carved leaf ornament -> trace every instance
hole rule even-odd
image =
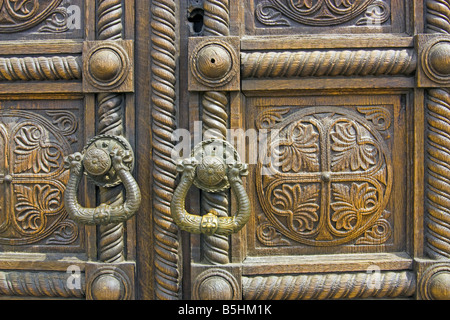
[[[377,122],[372,123],[362,114],[338,107],[306,108],[289,116],[272,125],[272,129],[280,130],[277,138],[269,138],[263,143],[267,148],[264,153],[269,158],[258,164],[257,183],[258,196],[267,220],[263,219],[267,230],[269,222],[273,229],[289,239],[308,245],[319,246],[333,246],[351,242],[376,225],[385,211],[391,193],[393,177],[390,153],[384,139],[376,128]],[[390,113],[386,110],[385,115],[390,117]]]
[[[22,245],[35,243],[50,236],[59,229],[61,224],[67,223],[67,214],[63,206],[63,196],[65,185],[68,179],[67,171],[63,168],[63,159],[71,150],[69,141],[76,127],[76,117],[67,110],[61,113],[53,112],[53,119],[48,119],[38,114],[26,111],[12,110],[5,110],[1,112],[2,123],[0,121],[2,152],[0,166],[0,190],[3,194],[3,205],[0,212],[0,244],[7,245]],[[75,234],[79,233],[74,229]],[[63,120],[59,119],[63,116]]]
[[[58,6],[62,0],[0,0],[0,33],[20,32],[38,24],[47,18]]]
[[[356,22],[357,25],[370,24],[375,22],[380,24],[385,22],[389,19],[390,13],[390,8],[388,4],[382,0],[262,0],[257,4],[255,15],[259,22],[269,26],[291,26],[291,21],[307,25],[322,26],[331,26],[341,24],[349,21],[365,13],[365,15]]]

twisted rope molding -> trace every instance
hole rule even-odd
[[[229,0],[206,0],[204,3],[204,36],[227,36],[230,34],[229,27],[230,14],[229,11]]]
[[[156,299],[163,300],[178,300],[181,296],[181,268],[179,230],[171,217],[170,208],[171,199],[175,189],[176,167],[171,158],[171,153],[174,147],[172,135],[176,127],[176,86],[176,62],[175,58],[176,50],[175,44],[176,34],[176,19],[175,15],[176,5],[174,0],[153,0],[151,7],[151,65],[152,77],[151,81],[152,119],[152,153],[153,167],[152,171],[153,181],[153,203],[154,209],[153,214],[154,246],[155,292]]]
[[[228,101],[227,95],[221,92],[217,92],[211,91],[204,94],[202,100],[203,111],[202,115],[204,138],[206,140],[214,138],[222,140],[226,140],[227,122],[228,116],[226,112]],[[227,236],[216,235],[208,236],[204,235],[201,242],[203,259],[210,264],[214,265],[225,264],[229,263],[229,244]],[[221,217],[228,216],[228,210],[229,204],[227,192],[211,193],[202,192],[201,204],[203,213],[207,213],[213,210]]]
[[[66,57],[29,57],[19,58],[15,57],[9,58],[0,58],[0,81],[45,81],[68,80],[80,80],[82,77],[82,68],[81,57],[68,56]]]
[[[123,109],[124,95],[120,93],[102,93],[97,95],[98,134],[104,134],[120,136],[124,135],[123,117],[124,113]],[[121,0],[97,0],[97,40],[120,40],[123,36],[123,24],[122,20],[123,12]],[[98,226],[99,236],[98,257],[100,261],[110,263],[116,263],[126,261],[124,249],[125,245],[124,238],[124,223]],[[124,202],[124,195],[122,186],[111,188],[100,188],[100,202],[115,206],[119,205]]]
[[[426,201],[425,205],[426,209],[425,223],[427,228],[425,233],[426,237],[425,248],[427,255],[435,259],[450,258],[450,167],[449,163],[450,155],[450,93],[448,89],[430,89],[428,93],[426,101],[427,119],[426,178]]]
[[[97,36],[98,40],[118,40],[122,39],[123,28],[122,17],[123,13],[122,6],[122,0],[98,0],[97,15],[98,20],[97,23]]]
[[[80,282],[81,288],[68,289],[67,282],[69,276],[67,273],[55,272],[17,272],[0,272],[0,296],[32,297],[37,298],[47,297],[48,298],[85,298],[85,283],[84,274],[80,274]]]
[[[243,289],[243,300],[314,300],[337,299],[374,298],[387,298],[410,297],[414,295],[416,286],[416,280],[413,272],[381,272],[376,279],[372,273],[337,273],[309,275],[242,277]]]
[[[446,0],[427,0],[426,3],[427,12],[426,15],[426,33],[443,33],[447,34],[450,33],[450,1]]]
[[[202,105],[202,116],[204,139],[217,138],[215,139],[226,140],[226,133],[228,125],[228,118],[227,109],[229,100],[226,92],[208,91],[203,94],[201,103]],[[229,0],[206,0],[204,3],[204,36],[227,36],[230,34],[229,27]],[[227,236],[215,235],[209,236],[203,235],[201,243],[203,260],[208,263],[214,265],[226,264],[230,262],[229,255],[229,241]],[[228,209],[229,205],[228,196],[228,192],[222,192],[213,194],[202,192],[201,197],[201,201],[202,213],[207,213],[214,209],[220,217],[228,216]]]
[[[426,108],[426,120],[425,165],[425,242],[424,246],[425,254],[433,259],[450,259],[450,173],[450,93],[449,89],[437,88],[439,89],[428,89],[425,102]],[[441,34],[450,34],[450,0],[426,0],[426,32],[430,34],[436,33]]]
[[[385,76],[402,75],[407,76],[411,75],[415,72],[417,65],[417,57],[414,50],[402,49],[404,50],[362,50],[322,51],[278,52],[265,52],[241,53],[241,77],[246,78],[278,78],[301,77],[340,76]]]

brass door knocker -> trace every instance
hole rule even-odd
[[[134,215],[140,206],[141,198],[140,190],[131,173],[133,166],[134,159],[132,149],[127,140],[118,136],[101,135],[96,137],[89,141],[82,153],[75,153],[66,157],[64,167],[70,169],[70,174],[69,179],[64,196],[65,208],[71,218],[78,223],[90,225],[97,224],[101,224],[118,223],[126,221]],[[126,199],[123,204],[115,206],[102,204],[95,208],[84,208],[78,203],[77,196],[77,192],[81,179],[84,174],[93,182],[98,186],[107,188],[116,186],[123,183],[126,193]]]
[[[247,165],[240,162],[239,156],[236,151],[228,142],[214,139],[210,139],[199,144],[192,153],[190,158],[185,159],[178,163],[177,169],[182,175],[179,184],[174,193],[171,204],[171,211],[172,217],[177,225],[182,229],[191,233],[211,235],[215,234],[222,235],[230,235],[237,232],[242,229],[249,219],[251,214],[250,201],[243,185],[241,177],[248,174]],[[237,199],[238,210],[236,214],[230,217],[218,217],[216,212],[212,211],[203,216],[189,214],[185,209],[185,199],[190,188],[193,184],[202,190],[208,192],[218,192],[223,191],[231,187]]]

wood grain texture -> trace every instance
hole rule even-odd
[[[152,75],[151,84],[152,92],[151,99],[153,104],[152,115],[152,159],[154,164],[153,169],[153,190],[154,248],[155,288],[155,298],[161,300],[175,300],[180,298],[181,279],[180,260],[180,236],[179,231],[170,214],[170,205],[173,193],[175,189],[176,167],[171,158],[171,154],[174,147],[172,135],[176,127],[176,88],[176,63],[175,58],[176,50],[175,46],[176,36],[176,20],[175,16],[176,4],[174,0],[153,0],[151,8],[152,17],[151,30],[151,56],[152,60],[151,67]]]
[[[349,50],[307,51],[263,52],[241,53],[241,69],[243,78],[279,78],[302,77],[361,76],[411,75],[415,71],[417,63],[417,58],[414,50],[402,49],[404,50],[396,50]]]
[[[387,298],[410,297],[415,293],[416,282],[414,273],[405,271],[406,272],[381,272],[376,278],[370,273],[338,273],[303,275],[297,275],[245,277],[242,278],[243,286],[243,300],[316,300],[339,299],[376,298]]]

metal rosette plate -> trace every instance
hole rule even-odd
[[[228,170],[228,166],[241,161],[240,158],[235,148],[229,143],[227,141],[215,139],[209,139],[198,144],[191,153],[191,157],[195,158],[198,162],[195,179],[193,183],[198,188],[204,191],[215,193],[223,191],[231,187],[227,176]]]
[[[96,186],[110,188],[116,186],[122,183],[115,170],[112,164],[112,155],[121,150],[129,152],[131,156],[124,160],[124,164],[132,171],[134,167],[134,154],[131,146],[125,138],[119,136],[105,135],[100,135],[91,139],[87,144],[83,150],[84,159],[83,162],[85,174]]]

